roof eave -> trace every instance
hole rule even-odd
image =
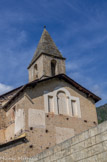
[[[82,86],[78,83],[73,80],[67,76],[68,75],[63,74],[64,77],[68,79],[66,80],[70,80],[68,81],[72,82],[70,81],[75,82],[73,83],[77,85],[78,89],[88,95],[86,96],[88,97],[92,97],[95,101],[95,103],[101,100],[102,99],[87,89]]]
[[[20,89],[19,90],[9,101],[5,104],[2,108],[6,109],[8,105],[12,102],[12,100],[16,99],[14,98],[18,96],[20,92],[24,91],[25,88],[32,85],[36,85],[38,83],[52,79],[57,78],[63,79],[71,84],[78,89],[78,90],[83,92],[83,93],[87,94],[87,97],[94,98],[92,99],[96,102],[95,103],[101,100],[101,98],[95,95],[95,94],[83,87],[79,84],[67,76],[68,75],[62,74],[57,75],[52,77],[50,77],[40,80],[36,80],[29,83],[25,85]]]
[[[1,95],[0,94],[0,98],[4,97],[5,96],[21,88],[22,87],[24,86],[19,86],[21,87],[18,87],[12,90]]]

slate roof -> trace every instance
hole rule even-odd
[[[55,78],[57,78],[61,80],[61,79],[64,80],[73,86],[80,91],[86,94],[87,96],[87,98],[92,98],[95,102],[99,102],[97,101],[101,100],[101,98],[97,96],[93,93],[82,86],[76,82],[66,75],[65,74],[61,74],[51,77],[46,78],[41,80],[40,79],[36,80],[33,81],[27,84],[26,84],[20,88],[18,92],[1,108],[4,108],[5,110],[7,109],[8,111],[8,107],[16,97],[20,95],[21,92],[22,94],[27,87],[32,87],[33,85],[33,87],[38,85],[38,84],[42,82],[46,82],[47,80],[51,80]]]
[[[44,29],[41,37],[36,50],[34,54],[33,59],[32,58],[30,65],[29,63],[28,70],[30,67],[35,61],[42,53],[50,55],[61,58],[63,58],[62,55],[56,46],[50,35],[46,29]]]

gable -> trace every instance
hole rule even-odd
[[[25,85],[11,98],[11,99],[2,107],[6,109],[11,102],[13,102],[14,99],[18,97],[16,96],[18,96],[25,91],[26,87],[27,88],[38,86],[42,84],[40,83],[47,84],[45,83],[49,81],[52,82],[52,80],[57,79],[55,80],[60,80],[61,83],[62,79],[64,81],[70,85],[76,90],[74,91],[78,91],[78,93],[85,94],[83,95],[88,97],[86,98],[90,98],[92,99],[96,102],[102,99],[91,92],[80,85],[70,78],[64,74],[60,74],[58,75],[57,75],[53,77],[49,77],[45,79],[40,80],[36,80],[29,83]]]

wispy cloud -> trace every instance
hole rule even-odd
[[[2,94],[7,92],[13,89],[13,87],[11,86],[0,83],[0,94]]]

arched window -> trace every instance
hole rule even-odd
[[[61,91],[60,92],[59,91],[57,95],[58,109],[58,113],[61,114],[65,114],[66,116],[67,112],[67,98],[65,92]]]
[[[38,67],[36,63],[34,66],[34,72],[35,78],[38,78]]]
[[[56,62],[57,61],[53,60],[51,62],[51,76],[55,76],[56,70]]]
[[[37,64],[35,64],[34,67],[35,70],[39,69],[37,68]]]
[[[78,97],[72,96],[71,95],[67,89],[63,87],[57,87],[54,89],[55,90],[51,92],[45,91],[44,96],[45,111],[46,113],[53,112],[53,113],[58,115],[59,114],[66,115],[68,116],[81,118],[80,102]]]

